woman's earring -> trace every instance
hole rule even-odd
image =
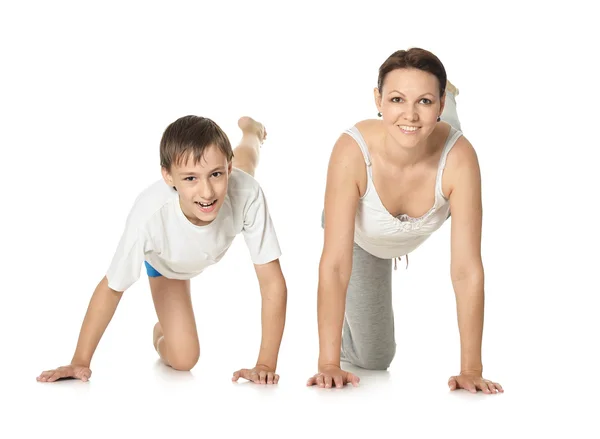
[[[382,113],[380,112],[379,111],[377,115],[379,116],[377,117],[382,117]]]
[[[441,117],[438,116],[437,121],[438,122],[442,121],[441,120]]]

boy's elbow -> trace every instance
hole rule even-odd
[[[267,282],[263,282],[263,285],[261,286],[261,290],[263,298],[271,300],[276,299],[287,301],[287,287],[285,279],[282,274],[281,276],[276,276],[272,278]]]

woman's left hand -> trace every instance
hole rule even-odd
[[[492,381],[485,379],[480,375],[476,374],[461,374],[458,376],[451,376],[448,383],[450,390],[464,389],[469,391],[472,393],[476,393],[479,389],[484,393],[488,394],[503,393],[504,391],[501,385]]]

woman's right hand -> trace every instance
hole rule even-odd
[[[349,372],[343,370],[337,366],[325,366],[319,369],[322,370],[307,381],[307,386],[317,385],[318,387],[325,388],[331,388],[333,384],[336,388],[341,388],[347,384],[352,384],[355,388],[360,381],[359,377]]]
[[[79,379],[84,382],[88,381],[92,373],[89,367],[84,366],[80,365],[72,364],[67,366],[63,366],[52,370],[48,370],[41,373],[37,378],[37,382],[51,382],[55,381],[59,379]]]

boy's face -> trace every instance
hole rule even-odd
[[[190,222],[199,226],[208,225],[216,218],[227,194],[228,178],[232,168],[232,163],[227,161],[226,157],[216,146],[212,145],[205,150],[202,158],[196,165],[191,156],[179,165],[173,164],[170,171],[162,169],[163,178],[167,184],[176,188],[179,194],[180,204],[183,212]]]

